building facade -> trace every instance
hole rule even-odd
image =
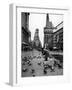
[[[33,48],[38,49],[36,50],[41,50],[42,48],[41,42],[39,38],[39,29],[36,29],[33,42]]]
[[[46,19],[46,26],[44,28],[44,48],[51,50],[57,49],[58,50],[63,50],[63,21],[60,23],[55,27],[54,28],[52,22],[49,21],[49,14],[47,14]]]
[[[44,48],[48,49],[52,49],[53,45],[53,29],[55,29],[53,26],[52,22],[49,21],[49,14],[47,14],[46,17],[46,26],[44,28]]]
[[[21,37],[22,47],[22,51],[25,47],[26,45],[28,48],[31,40],[31,32],[29,30],[29,15],[31,14],[22,12],[21,15],[21,29],[22,29],[21,33]]]
[[[61,23],[56,26],[56,30],[53,34],[53,47],[55,50],[55,48],[59,50],[63,50],[63,20]]]

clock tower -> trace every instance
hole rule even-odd
[[[52,22],[49,21],[49,14],[47,14],[46,17],[46,26],[44,28],[44,48],[49,49],[51,49],[53,44],[52,45],[53,41],[53,30],[54,28]]]
[[[41,49],[42,47],[41,42],[39,38],[39,29],[36,29],[33,42],[33,47],[36,49]]]

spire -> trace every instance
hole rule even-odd
[[[39,29],[36,29],[34,37],[34,41],[35,40],[39,39]]]
[[[42,47],[41,42],[39,38],[39,29],[36,29],[33,42],[33,47],[37,49],[41,49]]]
[[[47,14],[46,19],[46,28],[48,26],[49,22],[49,14]]]

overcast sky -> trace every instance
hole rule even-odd
[[[31,40],[33,40],[35,31],[37,27],[39,30],[39,37],[42,44],[43,46],[44,36],[44,32],[43,34],[44,28],[46,25],[46,14],[35,14],[31,13],[29,16],[29,28],[31,32]],[[49,20],[52,21],[54,27],[58,25],[62,20],[63,22],[63,15],[49,14]]]

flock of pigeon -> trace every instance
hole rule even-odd
[[[50,70],[50,72],[55,72],[55,68],[57,67],[59,69],[63,69],[63,63],[62,63],[58,60],[57,60],[53,57],[47,57],[47,60],[45,60],[45,56],[43,54],[43,57],[42,57],[39,55],[40,56],[35,56],[31,57],[33,56],[29,56],[25,57],[27,56],[22,57],[22,73],[24,73],[24,74],[28,72],[29,70],[31,74],[31,76],[35,77],[36,76],[35,73],[36,71],[33,67],[33,63],[32,63],[34,60],[35,58],[37,61],[37,63],[35,64],[39,65],[37,67],[39,66],[42,67],[43,71],[43,74],[46,75],[48,73],[47,70]],[[43,58],[42,62],[41,59],[42,58]],[[31,67],[32,67],[32,68],[31,69]]]

